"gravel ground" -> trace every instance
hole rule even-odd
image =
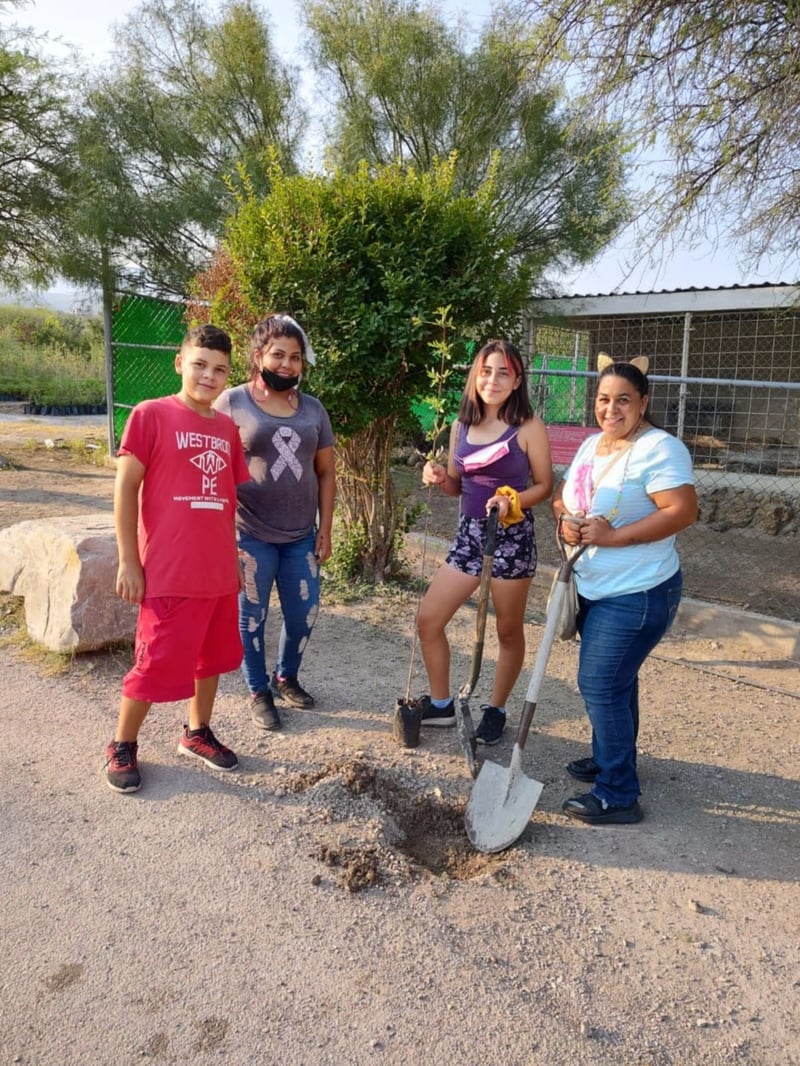
[[[795,1066],[800,1063],[800,892],[800,744],[797,663],[760,658],[749,675],[742,647],[674,634],[642,670],[641,768],[645,821],[634,827],[592,829],[565,820],[559,805],[578,789],[563,766],[587,750],[588,729],[575,683],[576,645],[555,645],[523,760],[524,772],[545,785],[531,822],[513,847],[498,855],[478,855],[467,842],[462,817],[472,786],[453,730],[432,730],[412,752],[396,747],[389,731],[396,700],[406,694],[415,599],[395,593],[357,603],[324,605],[301,679],[319,700],[315,711],[286,711],[284,731],[265,735],[250,723],[242,677],[228,674],[223,680],[213,725],[241,757],[238,772],[218,775],[175,754],[184,708],[179,704],[154,707],[141,733],[142,791],[125,797],[106,789],[101,754],[113,727],[127,651],[57,661],[13,642],[13,602],[0,603],[0,768],[3,977],[0,999],[0,1062],[53,1066],[117,1063],[338,1064],[397,1063],[609,1064]],[[108,471],[97,470],[94,495],[63,463],[52,471],[50,490],[56,514],[106,509]],[[489,757],[505,767],[542,627],[531,615],[526,666],[510,704],[512,726]],[[475,611],[466,606],[452,624],[454,682],[467,677]],[[487,697],[496,650],[490,616],[482,675],[472,706]],[[0,477],[4,519],[35,503]],[[410,688],[422,690],[417,654]]]

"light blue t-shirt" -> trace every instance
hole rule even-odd
[[[628,451],[613,464],[593,495],[592,487],[615,456],[596,456],[601,434],[590,437],[582,443],[565,475],[563,502],[570,512],[585,510],[589,513],[606,516],[614,527],[629,524],[647,516],[657,509],[649,494],[695,484],[690,454],[681,441],[661,429],[651,428],[640,436]],[[587,599],[595,600],[647,590],[662,583],[679,569],[680,563],[675,544],[675,534],[655,542],[621,547],[590,546],[576,563],[574,571],[578,592]]]

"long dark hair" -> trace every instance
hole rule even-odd
[[[485,416],[485,406],[477,392],[477,384],[478,376],[487,357],[497,351],[504,356],[507,366],[515,376],[521,378],[520,384],[514,389],[499,411],[499,416],[507,425],[520,425],[534,415],[528,392],[524,365],[519,350],[509,341],[498,339],[491,339],[481,348],[473,360],[462,397],[457,420],[467,426],[479,424]]]
[[[631,363],[623,362],[615,362],[606,366],[599,374],[598,383],[605,377],[611,375],[624,378],[642,397],[649,397],[649,379],[639,368]],[[646,421],[652,425],[657,425],[649,414],[649,402],[642,417],[642,421]]]
[[[305,340],[302,332],[294,321],[284,314],[273,314],[260,321],[255,327],[251,338],[250,349],[250,372],[251,378],[258,376],[261,369],[257,359],[264,348],[273,338],[285,336],[296,340],[300,343],[301,354],[305,360],[306,349]]]

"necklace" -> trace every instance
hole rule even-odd
[[[636,428],[635,435],[631,438],[625,451],[625,459],[615,501],[610,510],[603,516],[609,525],[613,525],[613,520],[619,513],[623,490],[627,475],[629,464],[635,443],[645,431],[641,421]],[[622,450],[620,449],[603,469],[600,475],[595,482],[592,493],[592,502],[597,491],[600,481],[606,475],[621,456]]]

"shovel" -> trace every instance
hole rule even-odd
[[[496,541],[498,518],[498,508],[493,506],[488,517],[477,602],[476,629],[468,680],[459,691],[456,719],[458,736],[471,776],[475,778],[478,770],[476,758],[477,746],[474,726],[469,706],[469,699],[478,680],[481,668],[493,561]]]
[[[555,638],[559,614],[575,562],[587,546],[581,545],[568,556],[559,524],[557,537],[561,563],[546,620],[544,631],[524,701],[523,711],[508,770],[491,761],[483,763],[471,794],[465,813],[465,828],[471,844],[482,853],[499,852],[509,847],[526,828],[543,789],[543,784],[527,777],[522,770],[522,753],[533,718],[539,693]]]

